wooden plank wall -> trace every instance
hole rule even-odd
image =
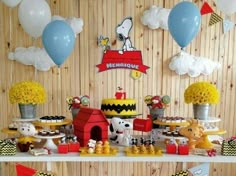
[[[44,85],[47,91],[48,95],[47,103],[38,107],[38,116],[47,115],[63,115],[71,117],[65,100],[67,96],[72,96],[88,94],[91,98],[90,107],[100,108],[102,98],[113,97],[117,87],[120,86],[126,89],[128,97],[137,99],[138,113],[143,113],[144,118],[148,112],[147,108],[143,102],[144,96],[149,95],[166,94],[170,95],[172,99],[170,107],[165,111],[166,115],[175,116],[192,117],[192,106],[184,104],[183,94],[186,87],[190,84],[196,81],[205,80],[213,82],[217,87],[221,94],[221,99],[219,104],[212,106],[212,116],[220,117],[222,120],[218,126],[227,130],[225,137],[229,136],[236,135],[236,125],[234,121],[236,117],[236,111],[235,106],[236,100],[235,95],[236,91],[235,87],[236,81],[236,62],[234,57],[236,49],[236,30],[234,28],[224,35],[222,29],[222,22],[210,27],[208,25],[210,15],[206,15],[202,17],[202,21],[201,30],[197,36],[185,50],[193,55],[206,57],[215,61],[219,61],[222,65],[221,69],[208,76],[202,76],[195,78],[190,78],[187,76],[180,76],[169,70],[168,65],[171,57],[180,51],[179,47],[174,41],[168,31],[158,30],[151,30],[141,24],[140,19],[144,11],[152,5],[155,5],[167,8],[172,8],[179,0],[68,0],[48,0],[51,9],[52,15],[59,15],[65,17],[81,17],[84,22],[84,27],[82,33],[77,36],[74,49],[70,56],[60,68],[55,67],[46,72],[37,71],[31,66],[26,66],[14,61],[8,60],[8,52],[14,51],[16,47],[27,47],[34,46],[41,47],[41,38],[34,40],[24,32],[18,21],[18,8],[10,8],[0,3],[0,98],[1,109],[0,107],[1,128],[7,127],[13,118],[19,115],[17,105],[13,105],[9,103],[8,94],[9,89],[13,83],[24,80],[34,80],[38,81]],[[97,37],[101,35],[109,37],[112,49],[119,49],[122,44],[116,39],[115,28],[117,24],[121,22],[123,18],[131,15],[135,21],[130,36],[134,46],[142,51],[143,61],[144,64],[150,66],[148,73],[137,80],[133,80],[130,76],[130,71],[119,69],[99,73],[95,65],[101,63],[102,53],[101,49],[97,44]],[[52,170],[56,172],[58,176],[77,176],[110,175],[139,176],[143,175],[168,176],[182,167],[182,163],[174,163],[136,162],[132,163],[118,162],[114,163],[104,162],[100,163],[96,162],[72,163],[59,162],[52,165]],[[235,164],[211,164],[211,176],[231,175],[236,172]],[[1,171],[1,175],[8,176],[15,175],[14,163],[2,163]],[[46,163],[23,163],[29,166],[38,169],[46,169]],[[217,13],[224,17],[214,4],[212,0],[207,0]],[[203,0],[193,0],[199,8],[203,5]],[[235,22],[236,16],[232,15],[230,19]],[[197,164],[195,163],[188,163],[187,167]],[[0,137],[4,138],[8,136],[1,133]]]

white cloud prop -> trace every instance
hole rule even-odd
[[[161,28],[167,30],[168,30],[168,17],[171,9],[161,8],[163,7],[158,7],[154,5],[150,7],[149,10],[144,11],[142,18],[141,16],[141,21],[143,24],[143,25],[147,26],[152,29],[156,29]]]
[[[55,66],[55,64],[47,53],[44,48],[40,48],[34,47],[33,46],[28,48],[20,47],[16,48],[15,51],[16,52],[9,52],[8,57],[11,60],[15,60],[25,65],[32,65],[38,70],[42,71],[46,71],[50,70],[51,67]],[[52,22],[54,20],[63,20],[67,22],[75,33],[75,38],[83,29],[83,21],[81,18],[71,17],[66,19],[60,16],[53,16],[52,18]]]
[[[82,33],[83,27],[83,20],[80,18],[72,17],[66,18],[59,16],[53,16],[52,19],[52,21],[57,20],[62,20],[68,23],[74,32],[75,34],[75,38],[81,31]]]
[[[181,51],[181,52],[171,58],[171,61],[169,65],[169,69],[176,72],[176,74],[181,75],[187,74],[191,77],[196,77],[201,75],[199,74],[207,75],[211,74],[215,69],[219,69],[221,66],[221,64],[217,62],[215,62],[207,58],[201,57],[197,57],[189,54],[183,51]]]
[[[50,70],[51,67],[55,66],[55,64],[52,60],[47,53],[44,48],[31,47],[27,48],[19,47],[15,49],[15,52],[11,52],[8,54],[8,58],[11,60],[15,60],[25,65],[32,65],[38,70],[42,71],[46,71]]]

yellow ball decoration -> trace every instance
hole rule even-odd
[[[219,102],[219,92],[215,86],[208,82],[198,82],[192,84],[186,89],[184,93],[184,97],[185,103],[190,104],[188,103],[197,104],[215,104]]]

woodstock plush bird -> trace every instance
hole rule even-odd
[[[190,149],[194,149],[197,144],[201,142],[202,142],[203,138],[202,139],[204,132],[203,134],[204,130],[204,127],[200,125],[196,119],[193,119],[188,121],[189,123],[189,125],[185,127],[180,128],[179,133],[187,138],[188,138],[188,144]]]

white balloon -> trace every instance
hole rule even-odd
[[[51,12],[50,8],[48,4],[45,0],[24,0],[20,3],[19,7],[18,16],[20,23],[22,26],[25,32],[29,34],[31,36],[35,38],[37,38],[41,36],[43,31],[45,27],[51,20]]]
[[[17,6],[21,1],[22,0],[2,0],[3,3],[9,7],[11,7],[12,8]]]
[[[214,0],[216,4],[217,7],[224,13],[228,15],[230,15],[236,12],[236,0]]]

